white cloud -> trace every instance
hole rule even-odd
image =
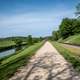
[[[36,22],[37,23],[38,22],[43,22],[41,23],[46,22],[50,22],[54,20],[54,22],[57,18],[62,17],[63,17],[67,16],[65,17],[72,16],[72,12],[70,11],[65,11],[67,12],[63,11],[65,12],[61,11],[56,11],[58,12],[51,12],[45,13],[47,12],[43,13],[38,13],[24,14],[18,15],[5,17],[0,20],[0,25],[3,26],[9,25],[7,26],[12,25],[16,25],[20,24],[18,25],[22,24],[26,24],[31,23],[29,24],[34,23]]]
[[[53,12],[55,11],[52,11],[48,12],[40,12],[42,13],[38,12],[28,13],[17,15],[10,16],[4,17],[3,16],[0,20],[0,30],[1,30],[6,33],[9,31],[8,36],[9,34],[12,35],[10,34],[14,35],[18,34],[16,35],[21,34],[19,35],[24,34],[22,35],[27,34],[33,34],[34,36],[38,35],[36,36],[40,35],[38,36],[43,35],[47,35],[51,34],[52,31],[58,28],[58,26],[60,23],[63,17],[73,17],[72,13],[73,15],[73,12],[71,11],[63,11],[65,12],[61,11],[59,11]]]

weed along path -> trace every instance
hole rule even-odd
[[[31,59],[28,65],[23,67],[24,68],[19,69],[18,72],[15,73],[13,77],[8,80],[80,80],[80,76],[75,71],[71,65],[71,64],[66,61],[57,51],[52,45],[51,43],[47,41],[36,53]]]

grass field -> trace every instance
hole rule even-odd
[[[73,44],[80,45],[80,34],[72,36],[71,36],[66,39],[65,43],[69,43]]]
[[[59,42],[67,43],[76,45],[80,45],[80,34],[76,34],[78,35],[71,36],[63,40],[61,39],[60,38]]]
[[[80,56],[80,47],[71,45],[66,44],[62,44],[63,47],[68,49],[69,50],[73,53],[74,53],[74,55]]]
[[[3,40],[1,41],[0,42],[0,49],[2,47],[6,47],[10,46],[15,45],[14,41],[8,40]]]
[[[16,45],[14,42],[15,41],[9,40],[0,40],[0,51],[2,51],[12,48]]]
[[[13,74],[19,67],[24,65],[27,64],[28,61],[31,56],[34,55],[35,51],[39,49],[44,43],[45,42],[39,42],[41,43],[37,43],[32,46],[31,46],[28,48],[19,53],[13,55],[7,58],[2,60],[0,63],[0,80],[9,80],[7,79],[13,75]]]
[[[53,45],[60,53],[68,62],[70,62],[77,71],[80,71],[80,57],[76,55],[69,50],[65,48],[60,44],[62,43],[55,42],[51,42]]]

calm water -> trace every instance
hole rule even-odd
[[[11,49],[1,52],[0,53],[0,58],[7,56],[11,54],[14,54],[16,52],[16,48],[12,49]],[[26,47],[27,46],[22,46],[21,50],[22,49],[25,49]]]
[[[0,58],[7,56],[11,54],[15,53],[16,49],[11,49],[9,50],[5,50],[7,51],[0,52]]]

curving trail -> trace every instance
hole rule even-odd
[[[52,45],[51,43],[47,41],[36,53],[35,56],[32,57],[28,65],[18,70],[20,72],[15,73],[15,75],[11,78],[8,80],[80,80],[80,75],[77,74],[71,65],[71,64],[66,61],[59,53]]]

